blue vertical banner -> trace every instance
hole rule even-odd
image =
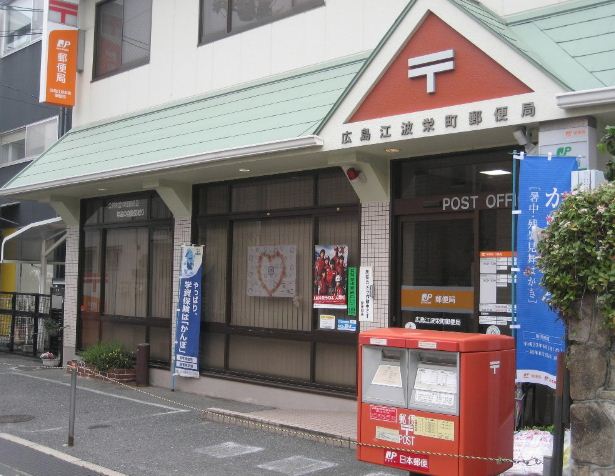
[[[557,354],[565,350],[565,337],[564,326],[557,313],[550,309],[545,300],[546,291],[541,285],[542,274],[537,265],[538,252],[537,247],[541,232],[547,227],[551,214],[556,210],[571,188],[571,172],[577,169],[576,157],[551,157],[527,156],[520,163],[518,202],[517,247],[518,267],[516,291],[517,337],[516,361],[517,369],[516,381],[542,384],[552,388],[556,387],[557,361]]]
[[[201,314],[201,304],[203,296],[202,279],[203,246],[185,246],[181,246],[181,262],[179,278],[178,301],[176,316],[176,325],[174,347],[174,375],[197,378],[199,377],[200,318]]]

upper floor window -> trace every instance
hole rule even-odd
[[[201,0],[201,12],[200,35],[199,41],[201,44],[211,42],[240,32],[276,21],[280,19],[324,5],[324,0]]]
[[[58,139],[58,117],[53,117],[0,135],[0,165],[2,165],[25,159],[32,159],[37,157],[50,147]]]
[[[0,56],[4,56],[24,47],[41,38],[43,11],[43,0],[10,0],[0,3]]]
[[[145,64],[149,61],[150,53],[151,31],[152,0],[108,0],[98,3],[96,10],[96,20],[94,66],[94,77],[100,77]]]

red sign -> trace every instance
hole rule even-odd
[[[348,122],[355,122],[421,111],[532,92],[532,90],[472,43],[434,14],[429,12],[422,23],[365,98]]]
[[[403,469],[409,471],[414,470],[429,471],[429,461],[428,456],[424,455],[393,450],[386,450],[384,454],[384,459],[383,464]]]
[[[370,405],[370,420],[390,422],[397,423],[397,409],[393,407],[380,406],[376,406]]]

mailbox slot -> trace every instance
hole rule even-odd
[[[406,408],[450,415],[459,415],[459,353],[455,352],[429,351],[423,350],[409,350],[408,361],[408,404]]]
[[[365,345],[362,349],[363,359],[362,370],[363,388],[362,401],[366,403],[403,407],[407,407],[407,394],[408,350],[400,348],[373,346]]]

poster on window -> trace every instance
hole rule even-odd
[[[202,270],[203,246],[184,246],[180,247],[182,259],[180,267],[178,301],[176,316],[176,326],[174,346],[174,374],[179,376],[199,378],[199,353],[201,304],[203,295],[202,282]]]
[[[296,245],[271,245],[269,246],[258,246],[248,247],[247,284],[247,295],[254,297],[293,298],[296,294],[296,273],[297,251]]]
[[[348,246],[343,244],[328,244],[326,245],[316,245],[314,250],[313,271],[313,304],[314,308],[347,309],[347,278]]]

